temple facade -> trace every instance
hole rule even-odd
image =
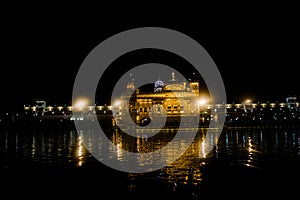
[[[134,79],[127,84],[126,91],[121,97],[121,102],[119,112],[119,118],[123,113],[124,109],[128,110],[132,118],[135,119],[138,123],[145,119],[152,118],[156,115],[156,116],[163,115],[173,116],[180,115],[181,117],[185,115],[199,114],[200,105],[199,104],[200,91],[199,90],[199,81],[195,81],[185,82],[180,81],[175,78],[175,73],[173,72],[171,76],[170,80],[165,81],[158,79],[154,84],[153,91],[144,91],[134,86]]]

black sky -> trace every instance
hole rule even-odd
[[[215,62],[223,78],[229,102],[239,102],[246,98],[250,97],[257,101],[271,101],[280,100],[287,95],[296,95],[300,98],[299,81],[299,21],[295,15],[290,13],[286,15],[265,15],[253,17],[245,16],[239,16],[231,18],[219,18],[209,21],[204,19],[190,18],[178,20],[160,20],[156,19],[123,21],[119,20],[108,22],[101,19],[93,18],[93,23],[88,19],[66,15],[45,15],[39,12],[39,15],[23,15],[19,17],[3,21],[2,26],[1,46],[2,52],[2,61],[0,73],[1,95],[2,110],[14,110],[25,104],[33,103],[37,99],[45,99],[51,104],[71,104],[72,87],[78,70],[81,64],[90,51],[105,39],[120,32],[133,28],[148,26],[158,26],[177,30],[193,38],[203,46]],[[150,59],[145,55],[145,62]],[[144,59],[139,57],[140,62]],[[114,71],[121,71],[119,68]]]

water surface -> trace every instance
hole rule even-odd
[[[34,193],[38,191],[48,192],[53,191],[50,195],[61,193],[67,195],[75,195],[79,191],[84,192],[86,197],[93,194],[100,195],[106,193],[113,195],[110,191],[125,195],[144,194],[150,195],[159,194],[167,194],[171,197],[183,196],[187,199],[195,199],[218,194],[226,196],[237,197],[238,192],[253,196],[262,195],[275,196],[279,194],[290,196],[299,191],[300,170],[300,131],[296,129],[274,128],[270,127],[265,129],[251,128],[228,128],[223,130],[219,140],[213,130],[208,136],[205,129],[200,129],[194,141],[185,153],[178,160],[159,170],[147,173],[137,174],[118,171],[104,165],[93,156],[93,152],[88,151],[86,145],[93,145],[92,137],[90,143],[83,143],[83,137],[88,140],[91,133],[80,133],[75,130],[23,129],[1,130],[0,135],[0,165],[2,181],[5,185],[3,191],[9,188],[19,189],[23,188]],[[114,143],[116,148],[121,148],[127,151],[145,153],[160,149],[173,138],[174,132],[170,130],[165,132],[160,138],[150,139],[145,137],[133,138],[117,130],[110,131],[109,138]],[[121,154],[113,148],[110,152],[99,152],[103,156],[109,156],[122,162],[126,163],[128,159],[125,154]],[[167,159],[173,156],[179,145],[190,145],[183,140],[172,146],[161,158]],[[210,143],[205,145],[212,145],[213,150],[207,152],[203,142],[205,136],[210,138]],[[89,149],[100,149],[94,147],[89,146]]]

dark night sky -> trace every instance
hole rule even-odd
[[[215,62],[220,71],[224,81],[227,94],[228,102],[239,102],[248,97],[252,97],[256,101],[281,100],[280,98],[290,95],[296,95],[300,98],[299,81],[299,32],[298,28],[299,24],[297,17],[290,13],[283,16],[279,15],[260,15],[255,17],[238,16],[230,18],[222,17],[210,21],[193,19],[169,20],[158,20],[152,19],[136,21],[132,20],[128,21],[117,21],[105,22],[95,19],[91,22],[88,18],[84,19],[80,17],[49,15],[40,13],[36,15],[23,15],[18,18],[5,21],[2,25],[1,47],[2,51],[1,78],[1,103],[8,106],[2,106],[1,110],[14,110],[25,104],[33,103],[38,98],[46,99],[52,104],[70,104],[73,84],[78,69],[85,58],[92,49],[105,39],[117,33],[132,28],[147,26],[157,26],[169,28],[179,31],[198,41],[207,51]]]

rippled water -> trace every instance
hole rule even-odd
[[[208,136],[205,128],[199,130],[194,141],[183,155],[174,162],[161,169],[146,173],[129,173],[117,171],[99,162],[93,155],[93,151],[97,151],[99,158],[109,157],[117,160],[125,166],[130,160],[127,155],[127,151],[139,153],[138,155],[143,155],[147,152],[153,152],[165,146],[175,135],[174,131],[168,130],[156,138],[149,138],[145,137],[133,138],[117,130],[112,131],[108,136],[114,145],[113,149],[101,152],[101,141],[95,141],[92,133],[80,132],[73,130],[46,130],[42,129],[30,130],[12,130],[0,132],[0,169],[6,181],[15,180],[15,183],[43,184],[48,181],[59,186],[60,190],[66,185],[77,185],[77,182],[90,187],[95,187],[95,182],[99,191],[114,188],[116,192],[122,192],[130,194],[142,192],[163,192],[171,195],[184,194],[186,198],[197,198],[203,195],[210,195],[217,191],[233,194],[237,191],[253,194],[263,193],[267,194],[279,192],[289,194],[298,190],[300,177],[300,131],[295,129],[280,129],[270,128],[266,129],[238,128],[224,129],[219,139],[213,131]],[[179,146],[189,145],[182,140],[168,147],[169,149],[162,154],[161,158],[167,160],[173,157]],[[213,150],[207,151],[208,147],[203,145],[205,136],[210,138],[208,145],[212,145]],[[143,157],[142,163],[154,161],[150,156]],[[33,177],[36,181],[30,181]]]

